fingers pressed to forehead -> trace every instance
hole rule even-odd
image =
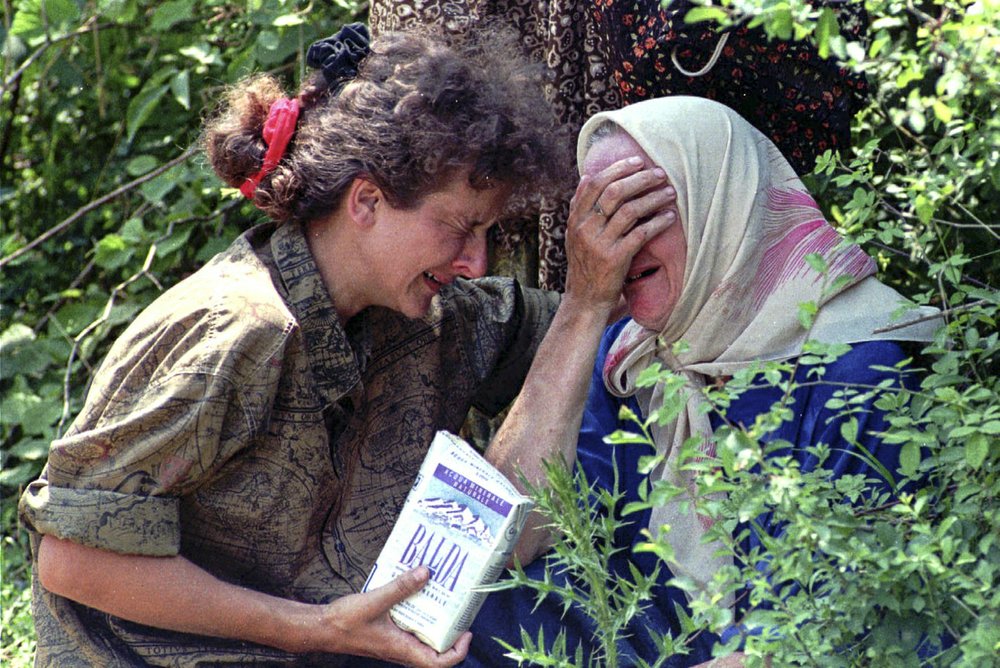
[[[599,198],[602,208],[610,213],[616,210],[625,203],[649,191],[661,189],[668,184],[665,173],[661,168],[654,168],[641,171],[616,180],[608,184]],[[673,194],[672,187],[668,192]]]
[[[657,188],[647,189],[641,195],[632,197],[619,204],[610,218],[607,225],[608,233],[619,235],[624,235],[640,221],[663,214],[665,220],[672,220],[677,217],[673,207],[677,197],[674,189],[662,180]]]
[[[655,237],[676,223],[676,213],[672,210],[660,212],[630,229],[622,235],[620,244],[623,250],[631,256],[639,250],[646,242]]]
[[[642,169],[643,163],[642,159],[636,156],[617,161],[595,174],[582,176],[577,192],[577,196],[588,196],[594,200],[612,183],[637,172]]]

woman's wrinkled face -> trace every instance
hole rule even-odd
[[[506,187],[478,190],[469,186],[467,172],[463,171],[451,179],[441,188],[425,196],[417,207],[410,209],[396,209],[383,200],[376,215],[381,225],[372,270],[370,303],[388,307],[410,317],[420,317],[427,313],[434,295],[457,277],[476,278],[485,275],[487,263],[487,232],[503,210],[511,191]]]
[[[687,252],[687,245],[680,214],[675,205],[671,205],[677,217],[673,225],[646,243],[633,258],[626,276],[623,291],[630,316],[642,326],[657,331],[663,330],[680,297],[683,285]],[[645,169],[657,166],[634,140],[624,132],[617,132],[611,135],[598,139],[588,152],[581,169],[584,175],[594,175],[616,161],[637,155],[643,159]]]

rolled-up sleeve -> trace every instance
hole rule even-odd
[[[32,531],[115,552],[156,556],[178,555],[181,542],[181,496],[197,488],[249,441],[253,423],[232,384],[210,373],[178,373],[140,389],[124,392],[120,386],[110,395],[101,397],[102,388],[66,436],[53,442],[45,472],[23,494],[20,505],[21,518]]]
[[[491,278],[474,281],[475,290],[469,288],[467,294],[473,298],[468,302],[476,305],[466,315],[467,322],[476,333],[466,339],[475,350],[468,351],[468,358],[476,361],[473,373],[483,381],[473,403],[479,409],[490,415],[495,415],[507,406],[519,391],[537,350],[558,308],[560,297],[558,293],[521,287],[515,280]]]
[[[101,490],[57,487],[42,479],[32,483],[21,499],[21,516],[38,533],[51,535],[85,545],[126,553],[153,556],[174,556],[180,552],[180,537],[179,502],[177,498],[125,494]]]

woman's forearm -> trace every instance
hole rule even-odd
[[[121,554],[82,545],[50,536],[44,536],[39,547],[38,564],[40,582],[48,591],[125,619],[159,628],[204,635],[250,641],[294,652],[308,650],[310,629],[319,622],[320,607],[271,596],[224,582],[182,557],[153,557]]]
[[[518,474],[535,486],[545,483],[543,462],[563,458],[571,465],[576,461],[576,447],[583,409],[600,340],[609,317],[620,302],[625,275],[633,257],[643,244],[669,227],[675,218],[665,207],[675,200],[675,192],[667,183],[663,169],[643,169],[643,159],[635,156],[614,162],[595,175],[583,176],[571,203],[566,242],[568,262],[566,290],[555,317],[536,354],[524,386],[486,454],[488,459],[518,485]],[[548,532],[539,528],[546,520],[533,512],[514,553],[523,565],[536,557],[549,545]]]
[[[522,475],[534,486],[545,484],[543,461],[554,461],[561,457],[572,466],[576,458],[576,447],[584,405],[599,343],[610,308],[600,309],[564,298],[546,336],[540,346],[524,385],[487,452],[486,457],[513,482],[524,490],[518,477]],[[538,513],[531,513],[515,553],[522,564],[528,563],[549,546],[548,533],[540,527],[546,522]]]
[[[222,581],[183,557],[152,557],[119,554],[82,545],[45,535],[38,549],[38,576],[43,587],[55,594],[129,620],[164,629],[253,642],[296,653],[315,652],[373,657],[386,661],[424,668],[450,668],[464,659],[472,636],[466,632],[452,648],[440,653],[421,643],[416,637],[394,625],[387,613],[391,607],[422,589],[431,575],[425,566],[401,574],[390,583],[368,592],[344,596],[326,604],[309,604],[272,596]]]

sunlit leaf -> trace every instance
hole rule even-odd
[[[685,23],[696,23],[706,21],[722,21],[726,19],[727,15],[724,9],[718,6],[696,6],[691,9],[685,14],[684,19]]]
[[[185,109],[190,109],[190,71],[186,69],[178,71],[170,81],[170,88],[174,99],[179,105]]]
[[[194,0],[171,0],[171,1],[160,3],[154,12],[151,21],[151,28],[155,31],[161,32],[166,31],[172,28],[178,23],[191,19],[193,16]]]
[[[21,0],[18,4],[10,26],[10,34],[26,39],[31,38],[65,29],[80,20],[80,10],[78,4],[72,0]]]
[[[124,238],[116,234],[112,234],[106,236],[99,241],[95,250],[94,260],[97,265],[107,269],[116,269],[127,263],[134,253],[133,249],[128,245]]]
[[[161,100],[169,89],[169,85],[158,85],[151,87],[144,88],[129,105],[126,117],[127,141],[131,142],[137,133],[155,111]]]

